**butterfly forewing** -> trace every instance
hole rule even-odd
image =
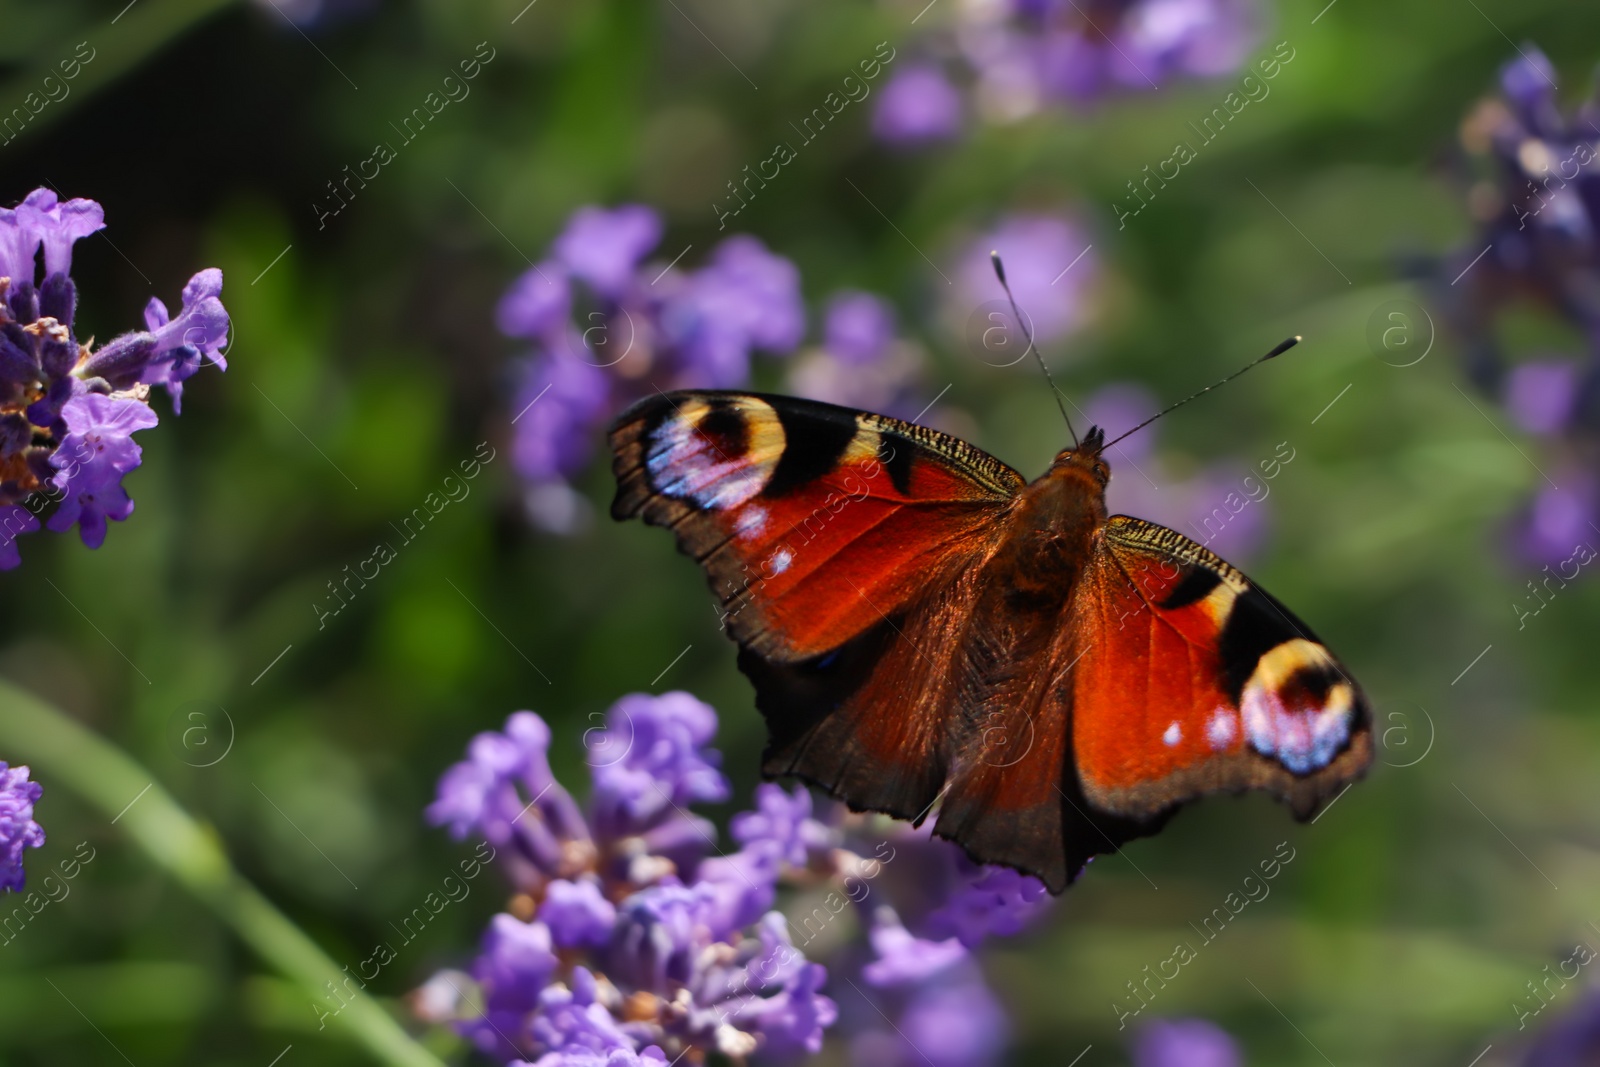
[[[649,397],[621,416],[611,436],[618,489],[611,514],[672,528],[682,550],[700,562],[723,605],[725,624],[741,645],[774,662],[800,662],[827,653],[905,607],[938,574],[991,548],[997,521],[1024,482],[1015,471],[962,441],[916,425],[816,402],[753,394],[688,391]]]

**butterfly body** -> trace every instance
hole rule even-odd
[[[618,491],[612,512],[673,529],[680,547],[705,568],[772,736],[762,770],[806,779],[857,808],[920,821],[938,806],[935,832],[961,844],[977,861],[1013,865],[1060,892],[1091,857],[1158,829],[1179,805],[1206,793],[1265,788],[1306,818],[1366,767],[1371,758],[1370,711],[1354,682],[1303,624],[1221,559],[1174,531],[1106,511],[1103,436],[1095,429],[1033,482],[959,439],[882,416],[774,395],[686,391],[647,399],[620,417],[612,433]]]

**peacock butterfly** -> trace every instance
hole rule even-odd
[[[977,861],[1016,867],[1061,893],[1093,856],[1157,831],[1178,807],[1206,793],[1265,789],[1305,819],[1366,769],[1372,758],[1371,710],[1359,687],[1316,636],[1280,603],[1202,545],[1154,523],[1106,512],[1105,434],[1094,427],[1034,482],[963,440],[912,423],[797,398],[741,392],[687,390],[645,398],[620,416],[610,434],[618,490],[610,512],[672,529],[679,547],[705,569],[771,735],[762,772],[805,779],[851,806],[920,822],[938,805],[934,832],[959,844]]]

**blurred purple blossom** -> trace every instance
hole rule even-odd
[[[512,462],[526,485],[529,517],[551,532],[570,533],[580,528],[587,505],[569,485],[594,455],[606,422],[631,402],[658,389],[743,386],[749,379],[751,354],[785,355],[799,344],[806,329],[797,268],[750,235],[732,235],[713,248],[705,265],[690,271],[668,262],[644,262],[661,240],[663,225],[655,210],[632,203],[609,209],[589,205],[576,211],[544,260],[514,280],[498,303],[495,321],[505,335],[528,342],[529,353],[512,368]]]
[[[843,290],[831,297],[825,310],[822,347],[807,350],[789,364],[788,387],[791,392],[808,398],[909,419],[926,412],[929,405],[920,393],[925,360],[919,347],[896,337],[894,307],[880,297],[859,290]]]
[[[937,63],[920,63],[899,68],[881,90],[873,115],[873,130],[882,141],[901,145],[916,145],[950,138],[961,131],[964,107],[960,93]]]
[[[614,299],[622,296],[640,262],[660,241],[664,229],[657,213],[644,205],[628,204],[609,211],[596,206],[581,207],[570,219],[566,228],[553,244],[552,250],[572,275],[586,283],[601,295]]]
[[[1600,1060],[1600,992],[1591,988],[1583,994],[1580,1001],[1541,1030],[1518,1062],[1524,1067],[1587,1067]]]
[[[1046,346],[1079,328],[1087,318],[1089,293],[1098,276],[1098,262],[1086,230],[1076,221],[1062,214],[1015,214],[1002,219],[997,226],[967,246],[957,277],[960,321],[965,322],[972,308],[1006,298],[994,274],[990,251],[998,251],[1004,262],[1008,282],[1024,315],[1030,320],[1035,342]]]
[[[870,932],[870,941],[876,958],[862,969],[863,978],[873,986],[890,987],[927,982],[969,958],[968,948],[955,936],[936,941],[910,934],[890,908],[881,909]]]
[[[916,1056],[903,1055],[902,1061],[908,1065],[927,1059],[936,1067],[985,1067],[999,1062],[1010,1036],[1010,1027],[1002,1005],[983,979],[975,964],[970,963],[955,969],[942,980],[918,989],[901,1015],[898,1029],[903,1035],[906,1051]]]
[[[1575,364],[1565,360],[1528,361],[1518,365],[1507,375],[1505,403],[1514,420],[1527,432],[1550,436],[1563,430],[1572,414],[1577,397],[1578,373]]]
[[[76,286],[70,275],[73,243],[105,227],[101,205],[87,199],[60,200],[52,190],[35,189],[14,209],[0,208],[0,516],[0,570],[19,565],[16,535],[39,529],[41,516],[54,504],[59,505],[44,525],[57,533],[79,525],[82,542],[94,549],[104,541],[108,520],[125,520],[134,508],[120,480],[139,465],[141,450],[130,434],[156,425],[157,416],[147,401],[151,384],[166,387],[176,414],[180,409],[182,385],[208,359],[226,370],[223,348],[229,332],[229,317],[220,300],[222,273],[214,268],[196,273],[182,291],[182,307],[174,319],[160,300],[152,297],[145,311],[145,330],[120,335],[96,351],[78,341],[73,327],[78,314]]]
[[[954,51],[969,67],[973,100],[971,109],[989,121],[1009,122],[1024,118],[1054,101],[1082,107],[1109,95],[1160,90],[1179,80],[1220,78],[1240,69],[1261,39],[1265,18],[1258,0],[997,0],[961,6],[948,31],[929,30],[938,41],[933,51]],[[880,139],[892,143],[948,137],[957,130],[961,114],[968,109],[940,67],[922,63],[904,68],[884,89],[873,124]]]
[[[1560,484],[1542,485],[1514,521],[1513,543],[1519,555],[1537,565],[1555,565],[1571,558],[1579,544],[1594,546],[1600,543],[1595,523],[1600,520],[1600,494],[1593,474],[1575,467],[1559,471]]]
[[[850,1040],[851,1060],[860,1067],[987,1067],[1000,1061],[1011,1032],[1003,1007],[988,987],[974,957],[954,939],[939,944],[910,936],[892,917],[873,929],[873,943],[880,957],[864,969],[863,978],[874,986],[896,989],[897,1012],[887,1028],[884,1015],[867,1016],[863,1028]]]
[[[895,315],[892,306],[873,294],[857,290],[844,290],[835,294],[828,302],[824,320],[824,345],[837,359],[850,364],[868,364],[880,358],[895,339]]]
[[[38,848],[45,843],[44,831],[33,817],[34,805],[42,794],[42,786],[29,780],[30,769],[25,766],[12,767],[0,760],[0,889],[17,891],[24,887],[23,852],[25,848]]]
[[[1174,1020],[1154,1020],[1139,1029],[1133,1042],[1134,1067],[1241,1067],[1243,1060],[1237,1044],[1224,1030],[1209,1021],[1198,1019],[1178,1019]]]
[[[1600,255],[1600,150],[1595,146],[1594,123],[1600,116],[1600,98],[1593,95],[1568,113],[1557,104],[1557,71],[1536,45],[1524,43],[1500,71],[1500,95],[1480,101],[1460,126],[1465,165],[1472,171],[1467,204],[1480,226],[1474,238],[1427,268],[1431,287],[1448,323],[1462,340],[1468,378],[1482,391],[1503,401],[1515,423],[1526,432],[1547,437],[1568,471],[1553,485],[1540,486],[1516,519],[1510,542],[1517,554],[1537,565],[1567,559],[1577,542],[1592,539],[1596,517],[1594,454],[1600,439]],[[1541,304],[1585,340],[1571,352],[1528,354],[1502,352],[1498,324],[1503,314],[1529,307]]]
[[[838,843],[838,833],[813,817],[812,794],[803,786],[796,786],[791,793],[775,783],[759,784],[754,791],[755,809],[735,815],[730,825],[731,836],[743,846],[753,846],[764,841],[782,863],[795,868],[806,868],[818,854],[825,853]]]

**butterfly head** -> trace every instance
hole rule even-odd
[[[1105,441],[1104,429],[1092,425],[1080,443],[1070,448],[1062,450],[1056,457],[1052,466],[1056,470],[1068,469],[1081,472],[1093,478],[1102,488],[1108,483],[1110,475],[1109,467],[1102,458]]]

